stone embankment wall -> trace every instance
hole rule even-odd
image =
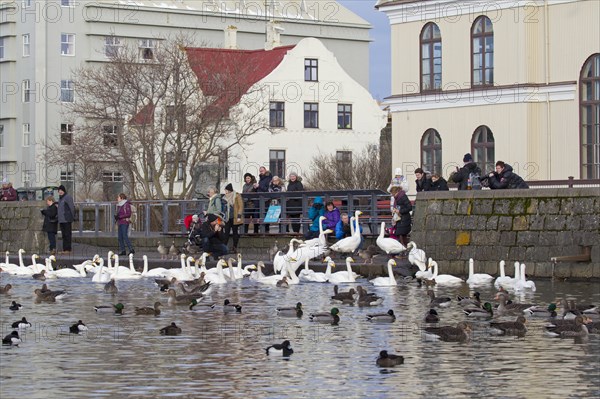
[[[2,255],[1,260],[4,263],[4,251],[10,251],[14,256],[20,248],[24,249],[27,253],[46,253],[48,250],[48,243],[46,235],[42,230],[43,220],[43,215],[39,212],[46,207],[45,201],[8,202],[0,202],[0,251]]]
[[[419,193],[416,200],[412,239],[431,257],[436,260],[442,273],[468,275],[468,259],[473,258],[475,262],[475,272],[498,274],[499,260],[506,260],[506,274],[512,274],[514,261],[526,263],[526,274],[539,277],[580,278],[600,278],[600,188],[553,188],[549,189],[465,191],[457,192],[435,192]],[[591,247],[591,262],[559,262],[554,265],[550,257],[581,254],[583,245]]]

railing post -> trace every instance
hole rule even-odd
[[[281,213],[280,218],[286,218],[287,208],[287,203],[288,197],[286,196],[281,195],[280,198]],[[284,226],[284,225],[280,223],[280,227],[279,232],[281,233],[285,233],[287,229],[287,225]]]
[[[145,216],[144,214],[145,220],[145,236],[149,236],[150,234],[150,220],[151,222],[150,213],[150,205],[151,204],[148,203],[144,204],[144,208]]]
[[[79,217],[79,224],[78,222],[79,228],[79,235],[82,236],[83,234],[83,207],[81,206],[79,206],[79,211],[78,209]]]
[[[569,176],[568,179],[569,181],[568,186],[569,188],[573,188],[574,184],[574,178],[573,176]]]
[[[168,201],[163,201],[162,206],[162,223],[163,227],[162,231],[165,236],[169,231],[169,218]]]
[[[378,220],[377,194],[373,193],[371,195],[371,210],[370,215],[371,222],[369,225],[370,230],[372,234],[375,234],[375,230],[374,227],[376,227],[378,223],[375,222]]]
[[[99,215],[99,204],[97,203],[95,203],[94,208],[95,221],[94,222],[94,232],[96,237],[98,237],[99,233],[100,224]]]
[[[265,198],[261,196],[259,198],[259,219],[262,218],[263,220],[266,215],[265,206]],[[265,229],[265,224],[261,223],[259,227],[259,232],[264,234],[266,232]]]
[[[305,193],[302,196],[302,213],[301,217],[303,220],[304,216],[304,215],[308,215],[308,197]],[[303,226],[303,232],[305,235],[308,231],[309,226],[310,228],[310,224],[303,223],[302,228]]]

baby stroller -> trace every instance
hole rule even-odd
[[[188,232],[188,243],[189,245],[202,247],[202,241],[201,230],[200,230],[202,223],[206,221],[206,217],[203,215],[189,215],[184,218],[184,224]]]

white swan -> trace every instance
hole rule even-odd
[[[294,257],[295,250],[294,247],[294,242],[303,243],[303,241],[293,238],[290,241],[288,251],[285,255],[280,250],[275,256],[273,262],[273,268],[275,272],[279,272],[284,268],[285,262]]]
[[[44,275],[46,279],[54,279],[58,278],[52,266],[52,262],[57,260],[56,259],[55,257],[56,256],[52,255],[45,259],[45,266],[44,271],[45,269],[45,273]]]
[[[28,266],[27,267],[31,269],[34,273],[39,273],[43,270],[45,270],[45,265],[43,264],[37,263],[36,260],[40,258],[40,256],[36,254],[33,254],[31,257],[32,260],[32,264]]]
[[[358,210],[355,213],[355,222],[354,233],[352,236],[344,238],[338,241],[334,244],[329,247],[333,251],[343,253],[353,253],[357,249],[361,242],[361,237],[359,225],[359,216],[363,213]]]
[[[332,274],[331,271],[332,267],[336,267],[334,262],[329,256],[323,261],[327,263],[326,272],[316,272],[308,268],[308,263],[310,259],[306,258],[305,263],[305,268],[300,272],[300,276],[299,278],[303,281],[311,282],[324,283],[328,281]]]
[[[114,270],[111,277],[116,280],[128,280],[139,279],[143,276],[138,272],[133,272],[128,268],[123,266],[119,266],[119,255],[113,255],[115,262],[113,270]]]
[[[500,287],[507,288],[513,288],[516,282],[515,278],[510,277],[505,275],[505,261],[501,260],[499,264],[499,272],[500,276],[495,280],[494,285],[496,289],[500,289]]]
[[[321,258],[327,252],[327,248],[326,235],[333,233],[333,230],[327,229],[321,234],[319,243],[307,248],[305,244],[301,244],[296,251],[292,255],[292,259],[295,259],[295,261],[290,259],[289,263],[293,271],[296,272],[299,267],[304,264],[306,259],[312,260],[310,259]]]
[[[175,277],[179,281],[186,281],[193,280],[194,278],[191,271],[191,262],[196,260],[192,257],[188,257],[184,254],[180,254],[180,261],[181,267],[176,269],[171,269],[169,274],[170,278]]]
[[[426,254],[423,250],[418,248],[416,244],[412,241],[407,245],[407,249],[409,249],[408,259],[411,264],[419,267],[420,271],[426,271],[427,267],[427,259]]]
[[[352,271],[351,263],[355,260],[351,257],[346,257],[346,263],[347,271],[340,271],[332,273],[328,281],[333,284],[351,283],[355,283],[359,275]]]
[[[19,267],[14,269],[11,273],[11,274],[19,276],[30,276],[34,274],[33,270],[32,270],[24,265],[23,258],[22,254],[26,252],[22,249],[19,249]]]
[[[531,290],[535,292],[536,291],[536,287],[535,283],[531,280],[526,280],[526,276],[525,269],[526,271],[526,266],[524,263],[520,263],[520,278],[519,282],[521,283],[522,289],[523,290],[527,290],[527,289]]]
[[[453,285],[465,283],[463,280],[453,275],[446,274],[438,275],[439,270],[437,262],[432,260],[431,267],[433,267],[434,271],[432,276],[432,280],[435,280],[436,284],[441,285]]]
[[[218,261],[215,269],[211,269],[208,271],[215,270],[217,271],[213,273],[206,273],[205,276],[205,280],[211,282],[211,284],[226,284],[228,281],[223,272],[223,265],[227,265],[223,259],[219,259],[219,261]]]
[[[99,283],[106,283],[110,281],[112,273],[104,266],[104,262],[102,258],[100,258],[100,262],[98,271],[92,276],[92,282]],[[109,265],[110,263],[110,257],[109,259]]]
[[[244,267],[243,269],[242,265],[243,263],[242,254],[238,252],[237,257],[237,265],[234,269],[233,267],[233,272],[236,280],[237,279],[242,279],[245,277],[250,275],[249,268]]]
[[[396,255],[406,250],[406,248],[398,240],[387,237],[384,237],[385,231],[385,222],[382,222],[380,232],[378,237],[376,241],[377,246],[388,255]]]
[[[264,265],[261,260],[258,264],[258,271],[262,277],[258,277],[254,280],[262,284],[271,285],[276,285],[278,281],[279,281],[284,277],[288,275],[288,271],[289,269],[287,265],[281,270],[279,274],[275,274],[270,276],[265,276],[262,273],[262,268]]]
[[[262,268],[264,268],[264,263],[263,261],[259,261],[256,266],[256,271],[251,272],[250,275],[249,279],[254,281],[258,281],[260,279],[265,277],[263,273],[262,272]]]
[[[166,278],[170,277],[169,270],[161,267],[148,270],[148,259],[147,255],[143,255],[143,267],[142,276],[145,277],[154,278],[158,277],[162,278]]]
[[[319,236],[316,238],[304,241],[303,244],[308,247],[321,244],[326,246],[326,242],[323,242],[322,238],[322,234],[324,233],[323,225],[322,222],[327,219],[326,218],[325,216],[320,216],[319,219]]]
[[[10,252],[6,250],[5,255],[5,262],[1,265],[2,269],[6,272],[11,273],[16,269],[20,266],[19,265],[11,263],[10,264],[9,257]]]
[[[86,273],[85,268],[81,268],[79,272],[73,269],[67,268],[63,269],[60,269],[53,272],[56,277],[61,278],[74,278],[87,277]]]
[[[427,270],[425,271],[418,270],[415,275],[416,278],[432,280],[433,279],[432,266],[433,259],[430,257],[428,260],[427,266]]]
[[[470,285],[481,285],[490,284],[494,280],[493,276],[483,273],[474,273],[474,262],[471,257],[469,260],[469,277],[466,282]]]
[[[394,259],[390,259],[387,263],[388,273],[388,277],[378,277],[370,281],[373,285],[378,286],[396,286],[397,284],[396,280],[395,280],[393,272],[392,267],[396,265],[396,263]]]

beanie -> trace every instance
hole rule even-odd
[[[463,158],[463,162],[472,162],[473,160],[473,158],[471,154],[470,153],[466,153],[468,154],[465,154]]]
[[[228,192],[232,192],[234,191],[233,188],[232,184],[230,183],[225,186],[225,190],[230,191]]]
[[[214,214],[208,214],[207,216],[207,220],[210,224],[211,223],[215,221],[218,220],[218,216]]]
[[[63,191],[63,192],[67,193],[67,191],[64,185],[60,185],[58,188],[58,191]]]

